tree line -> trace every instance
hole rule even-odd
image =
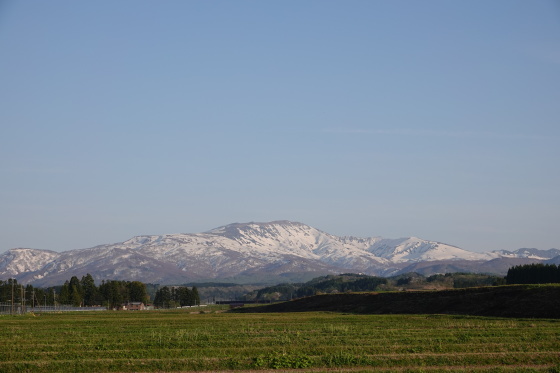
[[[560,283],[560,267],[554,264],[547,264],[537,263],[535,264],[528,264],[515,266],[509,269],[506,278],[506,284],[532,284],[555,283]]]
[[[327,278],[321,281],[309,282],[300,287],[296,290],[294,295],[297,297],[301,297],[313,295],[320,293],[345,292],[352,292],[373,291],[379,286],[387,283],[387,279],[373,276],[361,276],[357,278],[347,274],[346,275],[336,276],[327,276]]]
[[[154,299],[154,306],[161,308],[170,308],[186,306],[192,306],[200,304],[200,299],[197,287],[193,285],[192,290],[185,286],[164,286],[156,291]]]
[[[256,290],[246,294],[242,299],[248,301],[281,301],[324,293],[358,292],[412,290],[429,290],[486,286],[496,286],[506,284],[504,276],[470,273],[449,273],[432,275],[427,277],[418,273],[412,272],[386,278],[351,273],[318,277],[305,283],[285,283]]]
[[[149,298],[145,284],[139,281],[105,280],[98,286],[96,286],[93,277],[89,274],[79,280],[75,275],[61,287],[59,295],[59,303],[64,304],[71,304],[75,306],[89,306],[102,305],[111,308],[115,308],[124,303],[133,302],[140,302],[147,303]]]
[[[15,279],[9,279],[5,281],[0,280],[0,303],[9,303],[20,304],[24,303],[28,305],[38,305],[40,306],[48,304],[53,304],[53,300],[56,292],[54,288],[35,288],[31,285],[25,285],[21,284]]]
[[[106,306],[109,308],[115,308],[124,303],[131,302],[142,302],[147,303],[149,299],[145,283],[137,281],[124,281],[114,280],[104,281],[97,287],[92,275],[88,274],[80,279],[73,275],[70,280],[65,281],[64,285],[45,288],[37,288],[30,285],[25,286],[18,283],[16,279],[10,279],[6,281],[0,281],[0,302],[11,302],[20,304],[24,303],[29,306],[45,306],[62,305],[85,306]]]
[[[246,300],[269,301],[287,300],[291,299],[304,297],[324,293],[354,292],[367,291],[372,291],[376,289],[381,285],[387,284],[387,279],[378,277],[356,274],[344,274],[340,275],[331,275],[319,277],[305,283],[285,283],[260,289],[246,295]]]

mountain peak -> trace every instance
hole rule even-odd
[[[270,232],[279,228],[286,229],[308,227],[307,225],[298,222],[294,222],[287,220],[276,220],[278,221],[264,222],[233,223],[224,226],[218,227],[204,233],[225,236],[225,237],[234,238],[246,234],[261,233],[268,230]]]
[[[264,222],[256,222],[254,221],[241,223],[237,222],[218,227],[211,230],[209,232],[226,228],[240,228],[256,226],[261,226],[284,225],[282,226],[291,225],[306,225],[299,222],[295,222],[288,220],[274,220],[276,221]]]

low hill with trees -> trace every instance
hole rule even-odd
[[[432,275],[427,277],[417,273],[408,273],[397,276],[386,278],[357,274],[348,273],[346,274],[321,276],[304,283],[284,283],[259,289],[246,294],[242,299],[248,301],[256,301],[260,302],[288,300],[320,294],[330,294],[350,292],[381,291],[416,290],[436,290],[482,286],[492,286],[505,284],[504,278],[500,276],[468,273],[452,273]]]

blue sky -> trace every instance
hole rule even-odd
[[[60,251],[122,241],[140,234],[196,233],[234,222],[297,220],[336,235],[399,237],[416,236],[479,251],[527,247],[560,248],[560,2],[551,0],[395,1],[87,1],[0,1],[0,252],[18,246]]]

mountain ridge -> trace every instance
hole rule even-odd
[[[508,259],[520,259],[532,262],[537,261],[551,260],[560,254],[559,250],[520,249],[516,251],[478,253],[465,250],[455,246],[414,237],[390,239],[377,236],[362,238],[347,236],[336,236],[299,222],[279,220],[270,222],[234,223],[218,227],[202,233],[188,233],[135,236],[122,242],[60,252],[36,249],[12,249],[0,255],[0,278],[13,277],[21,281],[43,286],[58,284],[74,275],[82,276],[89,272],[96,280],[118,279],[170,284],[231,278],[242,276],[269,279],[275,276],[289,276],[297,274],[313,274],[318,275],[351,272],[357,272],[380,276],[399,274],[403,270],[416,268],[420,271],[427,272],[449,267],[456,271],[476,271],[477,266],[491,273],[493,268],[499,268],[496,273],[502,273]]]

